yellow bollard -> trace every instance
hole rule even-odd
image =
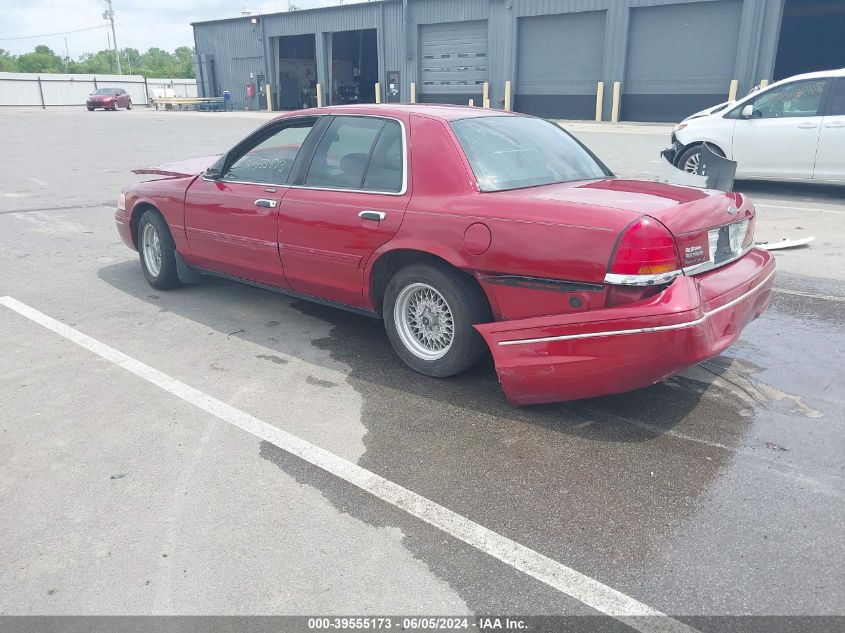
[[[317,83],[316,87],[317,107],[322,107],[323,105],[323,95],[322,88],[321,84]]]
[[[612,111],[611,121],[614,123],[618,123],[619,119],[620,109],[621,87],[621,82],[617,81],[613,84]]]
[[[474,107],[474,99],[470,98],[468,101],[468,106],[470,107]]]
[[[595,119],[598,123],[602,121],[603,109],[603,101],[604,83],[600,80],[597,85],[596,104],[595,115]]]
[[[265,92],[267,104],[267,110],[272,112],[272,102],[271,87],[268,82],[265,87]]]
[[[375,83],[375,103],[380,105],[381,101],[381,90],[380,83]]]
[[[769,84],[769,80],[768,79],[765,79],[761,80],[759,85],[760,87],[760,89],[762,89],[766,88]]]
[[[410,103],[416,103],[416,84],[417,83],[413,82],[410,85]]]
[[[511,108],[512,92],[512,83],[509,79],[505,83],[505,92],[504,111],[511,111],[512,107]]]
[[[489,101],[489,83],[485,81],[483,84],[483,89],[482,102],[484,108],[490,108]]]
[[[730,83],[729,91],[728,96],[728,101],[735,101],[738,90],[738,86],[739,82],[734,78]]]

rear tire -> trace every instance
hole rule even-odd
[[[141,217],[138,224],[138,248],[142,269],[147,280],[153,287],[161,290],[173,288],[180,285],[177,270],[175,254],[175,245],[167,224],[163,218],[157,211],[147,210]]]
[[[93,107],[87,107],[87,110],[89,111],[93,111],[96,109]]]
[[[482,291],[472,280],[460,272],[445,265],[416,264],[400,269],[391,279],[385,292],[383,313],[386,330],[393,349],[406,364],[419,373],[436,377],[444,377],[457,374],[475,364],[486,352],[486,344],[472,324],[491,321],[489,305]]]
[[[131,110],[132,108],[132,104],[130,100],[127,104],[126,108],[127,110]]]

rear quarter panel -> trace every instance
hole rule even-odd
[[[447,124],[441,120],[414,115],[411,125],[414,191],[403,222],[395,238],[381,248],[371,260],[370,265],[381,255],[395,249],[410,249],[431,253],[472,274],[478,279],[490,302],[497,320],[588,310],[605,304],[604,276],[619,233],[631,220],[631,213],[583,205],[524,199],[509,194],[478,192],[471,170]],[[513,276],[566,281],[584,286],[568,289],[533,289],[499,278]],[[478,244],[479,224],[481,235],[489,231],[489,245]]]

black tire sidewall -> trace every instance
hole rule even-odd
[[[395,352],[412,369],[429,376],[444,377],[460,373],[480,360],[487,348],[483,338],[472,326],[488,319],[489,307],[483,294],[472,281],[461,278],[461,273],[444,267],[421,264],[406,267],[397,272],[388,284],[384,298],[383,316],[388,337]],[[441,358],[434,360],[425,360],[418,357],[405,346],[399,335],[394,318],[394,306],[402,289],[413,283],[424,283],[434,288],[444,297],[451,311],[454,325],[454,338],[449,351]]]
[[[685,165],[691,156],[698,154],[700,155],[702,151],[702,145],[696,145],[685,150],[680,156],[678,162],[678,168],[685,171]]]
[[[143,213],[138,223],[137,235],[138,243],[138,249],[143,273],[150,285],[158,289],[166,289],[174,287],[179,284],[175,255],[175,244],[166,222],[158,212],[152,210],[148,210]],[[148,269],[144,258],[143,239],[144,226],[151,223],[157,231],[161,249],[162,263],[158,276],[153,276]]]

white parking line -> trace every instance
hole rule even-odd
[[[696,630],[594,579],[491,530],[453,511],[305,440],[289,433],[188,385],[91,337],[9,296],[0,297],[0,304],[181,399],[307,462],[412,515],[452,536],[604,614],[612,617],[643,633],[692,633]]]
[[[818,207],[802,207],[789,205],[775,204],[771,204],[764,201],[753,201],[755,206],[756,207],[760,207],[778,209],[782,209],[798,211],[809,211],[825,213],[829,213],[845,215],[845,210],[829,209],[825,209]]]
[[[845,297],[833,295],[811,293],[803,291],[779,288],[772,288],[773,292],[804,297],[840,302],[845,302]]]

